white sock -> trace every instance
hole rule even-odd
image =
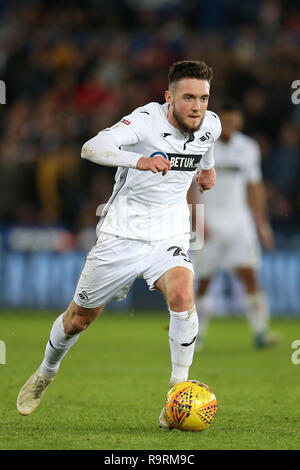
[[[52,377],[56,375],[58,371],[61,361],[70,348],[77,340],[80,334],[80,333],[73,335],[67,335],[64,330],[63,321],[64,311],[55,321],[52,327],[49,340],[46,346],[44,359],[40,367],[40,371],[45,375]]]
[[[175,312],[169,309],[170,316],[169,333],[169,341],[171,354],[172,370],[170,381],[170,388],[180,382],[188,379],[189,368],[192,363],[194,353],[195,343],[198,331],[198,318],[195,306],[193,308],[187,311],[179,312]]]
[[[245,299],[246,314],[252,331],[256,334],[262,334],[267,331],[270,315],[268,301],[266,295],[262,291],[258,291],[251,294],[246,294]]]
[[[199,323],[198,332],[198,337],[201,338],[205,338],[207,334],[208,326],[210,320],[213,312],[208,300],[206,296],[202,295],[204,296],[197,296],[195,300],[196,311],[197,311]]]

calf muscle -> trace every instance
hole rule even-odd
[[[72,301],[69,306],[64,316],[63,321],[65,331],[67,335],[73,335],[82,331],[86,329],[104,309],[104,305],[96,308],[86,308],[79,306],[73,301]]]

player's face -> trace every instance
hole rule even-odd
[[[208,81],[191,78],[185,78],[171,85],[170,89],[166,91],[165,96],[166,100],[169,104],[168,120],[173,126],[182,131],[189,133],[197,131],[201,124],[208,106],[210,86]]]
[[[231,110],[233,111],[221,111],[219,112],[219,116],[221,121],[222,129],[221,138],[224,140],[229,140],[234,132],[239,129],[241,128],[242,122],[242,118],[241,114],[237,111]]]

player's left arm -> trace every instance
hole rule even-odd
[[[262,245],[264,249],[269,250],[274,249],[274,235],[269,221],[268,212],[266,191],[261,172],[260,165],[260,153],[258,145],[253,142],[252,148],[248,156],[248,182],[247,186],[248,198],[248,203],[251,210]]]
[[[197,182],[200,193],[210,189],[215,185],[216,179],[216,172],[214,168],[215,161],[214,158],[214,144],[212,144],[206,152],[202,158],[200,163],[201,167],[200,171],[196,177]],[[211,127],[211,134],[214,142],[218,139],[221,133],[221,123],[219,117],[214,113],[210,113]]]
[[[253,216],[254,220],[256,224],[257,231],[261,241],[263,248],[267,250],[274,250],[274,238],[272,229],[268,219],[267,202],[266,192],[265,187],[263,181],[255,183],[248,183],[248,200]]]
[[[216,178],[216,173],[214,167],[207,169],[208,170],[203,169],[197,174],[196,179],[200,193],[202,193],[206,190],[208,190],[212,188],[215,184]]]

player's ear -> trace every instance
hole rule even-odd
[[[167,103],[171,104],[172,98],[171,94],[169,90],[166,90],[165,93],[165,99]]]

